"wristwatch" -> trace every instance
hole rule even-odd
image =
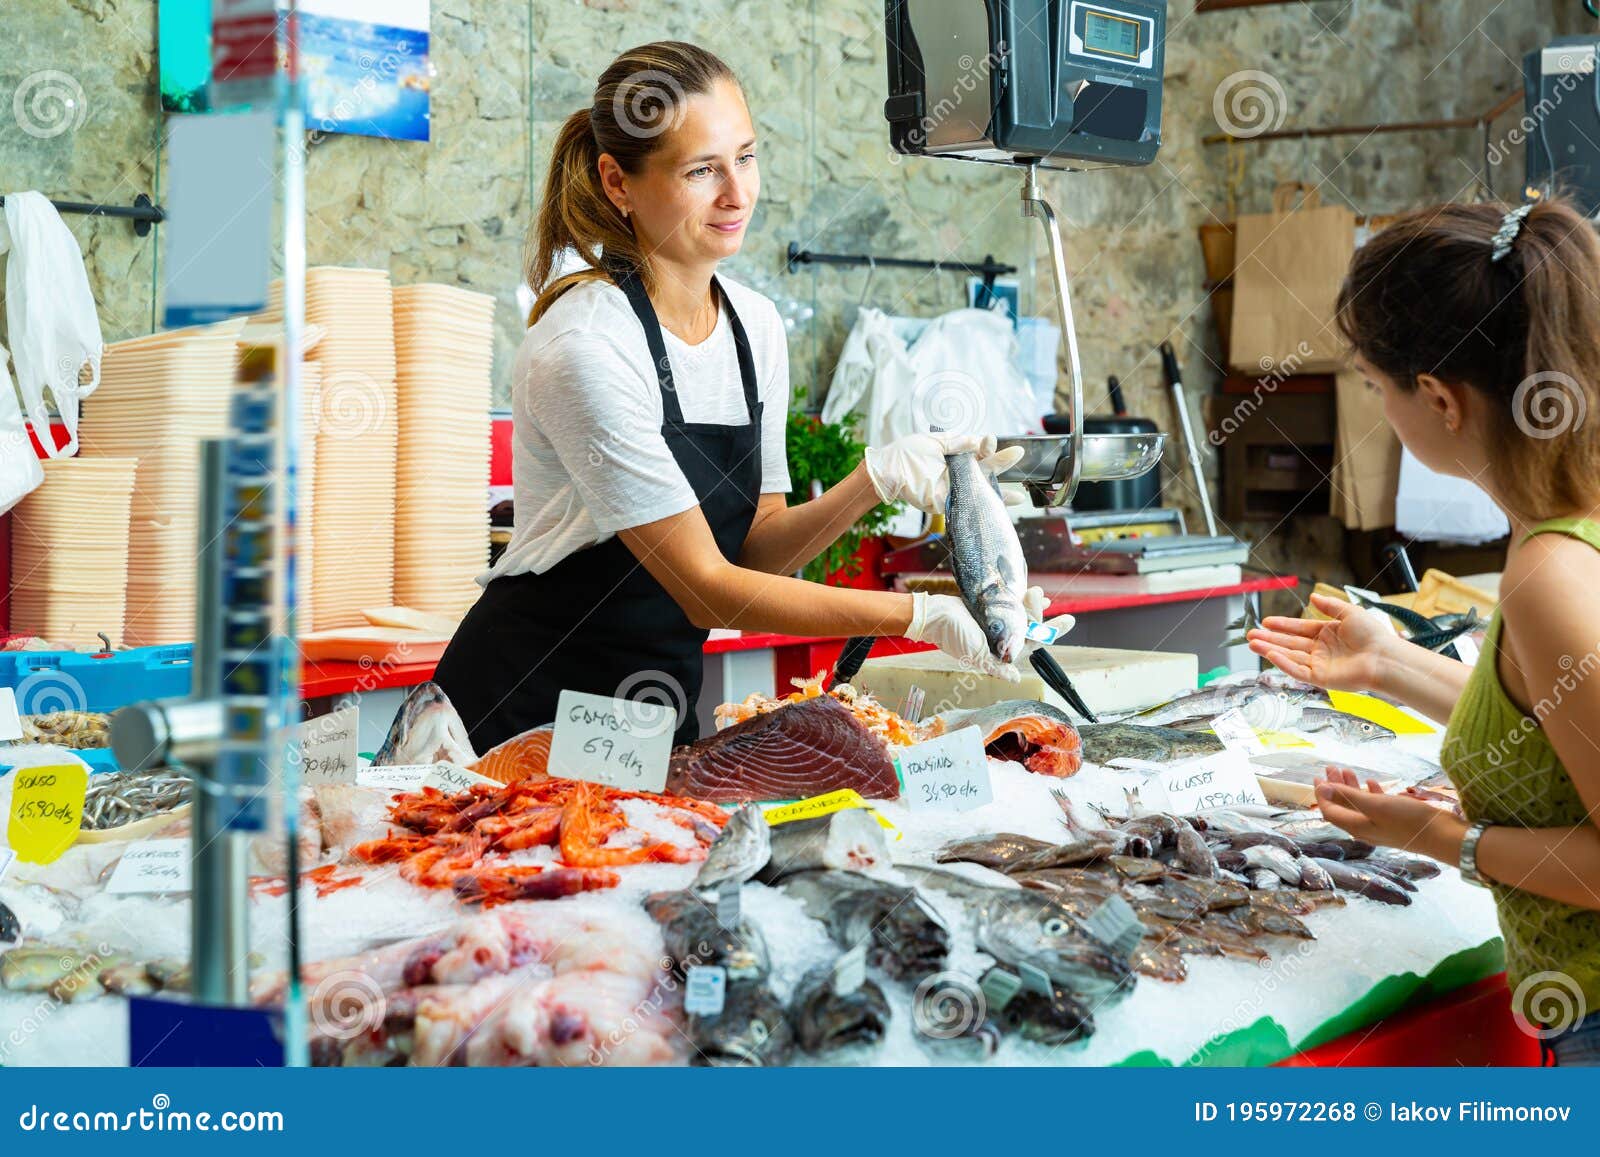
[[[1467,829],[1461,844],[1459,854],[1459,869],[1462,879],[1471,884],[1482,887],[1489,887],[1490,881],[1481,874],[1477,865],[1477,847],[1484,833],[1492,825],[1482,822],[1475,822]]]

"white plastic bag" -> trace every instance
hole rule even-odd
[[[0,514],[4,514],[43,481],[42,467],[32,446],[12,382],[6,367],[8,352],[0,345]]]
[[[6,278],[7,323],[17,384],[28,418],[47,457],[65,457],[76,452],[79,402],[98,386],[103,345],[95,303],[88,282],[79,245],[51,203],[38,192],[18,192],[5,196],[5,222],[9,239]],[[47,388],[69,436],[67,446],[56,448],[50,428],[50,414],[44,398]],[[86,362],[92,368],[89,382],[79,385],[80,371]],[[0,236],[0,253],[5,250],[7,239]]]

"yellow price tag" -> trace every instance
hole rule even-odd
[[[764,815],[770,827],[797,820],[816,818],[846,809],[861,808],[869,810],[882,828],[900,838],[900,834],[897,828],[869,805],[854,789],[842,789],[837,791],[797,801],[767,810]]]
[[[12,774],[15,780],[7,836],[8,842],[21,862],[44,865],[55,861],[77,840],[81,825],[89,770],[80,764],[17,768]]]
[[[1336,710],[1357,716],[1386,728],[1398,734],[1430,734],[1436,730],[1433,726],[1382,700],[1369,695],[1335,690],[1328,692],[1332,706]]]

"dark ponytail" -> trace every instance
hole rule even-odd
[[[539,211],[525,248],[524,266],[527,283],[537,296],[527,322],[531,327],[565,291],[584,281],[606,278],[605,266],[618,266],[640,275],[647,290],[653,289],[653,274],[629,222],[606,194],[599,175],[599,156],[610,153],[625,173],[635,174],[683,117],[687,97],[709,92],[717,81],[738,82],[729,67],[708,51],[684,42],[666,41],[639,46],[620,55],[602,72],[590,107],[574,112],[562,125],[555,141]],[[574,249],[589,267],[549,282],[564,250]]]
[[[1355,255],[1337,302],[1337,323],[1356,353],[1404,389],[1415,390],[1420,374],[1471,387],[1492,400],[1497,416],[1486,442],[1495,489],[1521,513],[1530,517],[1586,507],[1600,497],[1600,301],[1600,241],[1591,222],[1567,200],[1555,198],[1537,202],[1518,226],[1507,227],[1511,206],[1500,204],[1446,204],[1407,215],[1372,238]]]

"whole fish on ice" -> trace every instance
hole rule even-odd
[[[430,681],[420,684],[409,693],[398,711],[385,740],[373,760],[374,766],[415,765],[445,761],[467,766],[476,760],[464,723],[444,692],[437,684]]]

